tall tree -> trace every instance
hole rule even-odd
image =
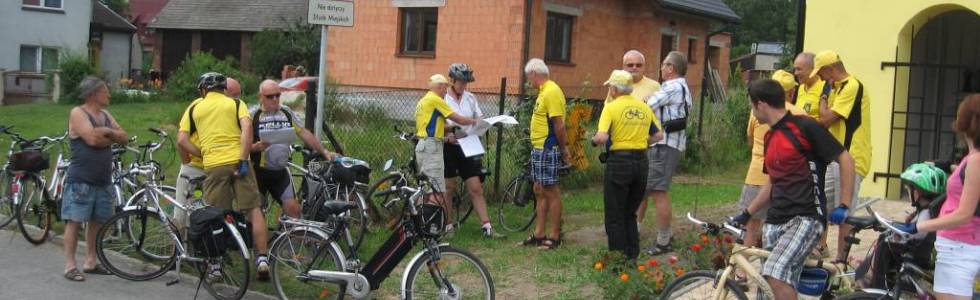
[[[726,4],[730,6],[736,13],[742,17],[742,22],[734,28],[732,56],[735,57],[750,53],[752,43],[765,42],[781,42],[786,43],[786,49],[789,53],[794,49],[796,34],[796,1],[802,0],[725,0]]]

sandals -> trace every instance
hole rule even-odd
[[[544,237],[536,237],[533,235],[528,236],[524,241],[518,243],[518,246],[537,246],[541,245],[542,241],[543,241],[547,239]]]
[[[560,240],[547,238],[544,238],[540,243],[538,250],[553,250],[557,248],[560,244]]]
[[[65,278],[70,281],[74,281],[78,282],[85,281],[85,276],[76,268],[72,268],[72,269],[68,271],[63,274],[64,278]]]
[[[101,264],[97,264],[92,268],[83,270],[83,272],[87,274],[102,275],[111,275],[113,274],[109,271],[103,268]]]

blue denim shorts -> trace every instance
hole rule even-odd
[[[61,209],[61,218],[66,221],[83,222],[95,221],[98,222],[103,222],[109,219],[113,213],[113,206],[111,185],[100,186],[77,182],[72,183],[66,183],[64,189],[64,196]]]

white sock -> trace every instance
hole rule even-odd
[[[482,228],[487,229],[492,229],[491,223],[487,222],[482,225]]]

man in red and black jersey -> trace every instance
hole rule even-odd
[[[854,187],[854,161],[837,140],[823,127],[812,118],[792,115],[785,108],[784,91],[776,81],[765,79],[751,83],[749,93],[753,115],[761,122],[768,124],[771,128],[765,137],[764,170],[769,176],[770,183],[763,186],[758,195],[749,207],[730,220],[741,227],[750,219],[751,214],[767,204],[771,205],[763,229],[763,246],[772,253],[763,265],[762,272],[773,289],[776,299],[797,299],[795,287],[806,257],[816,245],[825,226],[826,212],[821,204],[826,202],[823,185],[823,178],[827,164],[836,161],[841,165],[842,196],[849,198]],[[847,204],[852,199],[843,199]]]

